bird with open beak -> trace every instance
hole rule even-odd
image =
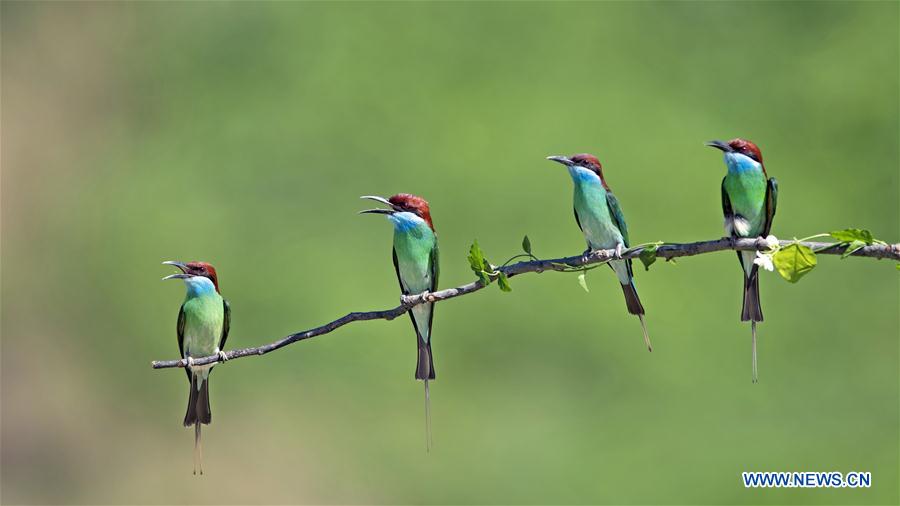
[[[723,151],[727,172],[721,184],[721,195],[726,235],[735,238],[768,236],[771,229],[777,202],[778,185],[776,178],[768,178],[759,148],[751,141],[738,138],[726,142],[720,140],[708,141],[706,145]],[[758,382],[757,363],[757,338],[756,325],[763,320],[759,295],[758,265],[754,263],[756,252],[750,251],[738,251],[737,255],[744,274],[743,297],[741,321],[751,321],[752,346],[752,382]]]
[[[428,202],[420,197],[409,194],[397,194],[387,199],[376,196],[364,196],[360,198],[377,201],[384,204],[386,208],[367,209],[359,213],[385,214],[393,225],[393,264],[403,296],[436,291],[439,274],[439,264],[437,239],[431,216]],[[430,301],[411,308],[409,312],[417,339],[417,361],[415,378],[424,382],[425,392],[426,436],[426,449],[430,450],[431,441],[430,420],[429,380],[435,379],[431,342],[431,338],[434,304]]]
[[[574,213],[576,221],[587,242],[586,256],[593,250],[608,249],[615,249],[620,259],[623,249],[630,247],[628,230],[622,210],[617,199],[611,191],[604,178],[600,162],[595,156],[588,154],[579,154],[571,157],[561,156],[551,156],[546,159],[562,164],[567,168],[574,185]],[[640,321],[646,347],[652,352],[651,344],[644,319],[645,312],[635,287],[631,259],[626,259],[609,260],[608,264],[617,276],[624,294],[627,310],[632,314],[637,315]]]
[[[193,366],[193,359],[217,354],[223,363],[227,358],[223,351],[230,327],[230,304],[220,295],[216,269],[207,262],[188,262],[167,261],[162,264],[176,266],[181,272],[164,277],[163,280],[180,279],[184,281],[186,288],[186,297],[180,308],[176,326],[179,351],[186,364],[185,368],[190,386],[188,405],[183,424],[188,427],[193,425],[195,433],[194,474],[203,473],[202,466],[201,424],[208,424],[212,421],[209,400],[209,375],[214,364],[199,366]]]

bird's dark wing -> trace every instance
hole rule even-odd
[[[726,221],[733,220],[734,216],[733,210],[730,201],[728,194],[725,187],[725,178],[723,178],[721,186],[721,194],[723,214]],[[732,226],[732,232],[731,234],[734,238],[735,233]]]
[[[398,283],[401,289],[401,293],[404,295],[409,295],[408,291],[405,287],[403,283],[399,272],[399,268],[397,255],[395,249],[392,249],[392,258],[395,271],[397,277]]]
[[[185,324],[185,316],[183,304],[179,310],[176,329],[177,333],[177,339],[180,356],[184,359],[185,357],[183,347]],[[192,378],[191,372],[188,368],[184,368],[187,375],[188,381],[191,382]]]
[[[623,237],[624,245],[626,248],[630,247],[630,243],[628,235],[627,225],[624,218],[624,215],[617,199],[612,192],[607,191],[607,203],[611,216]]]
[[[767,182],[765,205],[766,219],[764,224],[762,236],[768,236],[770,232],[776,210],[778,187],[777,180],[774,178],[769,178]]]
[[[627,226],[622,210],[617,199],[612,192],[607,191],[607,204],[609,209],[610,215],[618,228],[623,238],[625,248],[630,247],[630,243]],[[627,268],[629,278],[633,277],[632,265],[632,261],[629,259],[625,261]],[[608,264],[611,268],[612,268],[612,264]]]
[[[224,347],[229,334],[230,328],[231,312],[230,305],[228,301],[223,299],[224,316],[222,333],[220,341],[218,346],[219,350],[224,351]]]
[[[437,290],[439,274],[440,274],[439,259],[439,251],[436,239],[435,237],[434,249],[433,247],[429,260],[429,270],[431,274],[431,286],[428,292],[433,292]],[[428,324],[429,332],[429,338],[431,333],[434,311],[434,307],[432,305],[432,310],[430,311]]]
[[[439,276],[440,272],[439,259],[439,251],[438,246],[435,239],[434,247],[431,253],[429,260],[429,270],[431,274],[432,279],[431,286],[429,290],[431,293],[437,290]]]

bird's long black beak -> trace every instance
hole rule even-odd
[[[387,205],[391,209],[386,209],[380,208],[364,210],[359,212],[359,214],[364,214],[368,213],[377,214],[394,214],[396,211],[393,205],[390,201],[382,197],[376,196],[362,196],[359,198],[364,199],[373,200]]]
[[[185,263],[176,261],[165,261],[161,263],[164,265],[171,265],[179,268],[182,272],[164,277],[162,280],[177,279],[183,279],[191,277],[187,272],[187,266]]]
[[[705,143],[706,146],[713,147],[721,150],[724,152],[732,152],[733,150],[731,146],[726,142],[719,140],[712,140],[714,141],[709,141]]]
[[[571,166],[574,162],[566,156],[557,155],[549,156],[545,159],[557,162],[566,166]]]

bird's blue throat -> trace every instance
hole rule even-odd
[[[758,171],[761,171],[761,164],[749,157],[740,153],[730,152],[724,153],[724,159],[729,172],[736,174]]]
[[[578,166],[569,166],[568,169],[570,176],[575,184],[600,184],[601,182],[600,177],[592,171]]]
[[[420,227],[426,224],[424,220],[415,214],[410,212],[399,212],[389,215],[388,217],[393,224],[396,231],[399,232],[404,233]]]
[[[187,296],[190,298],[215,294],[216,290],[214,285],[210,279],[202,276],[193,276],[184,280],[187,290]]]

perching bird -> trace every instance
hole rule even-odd
[[[364,196],[360,198],[378,201],[388,206],[388,209],[370,209],[359,212],[366,213],[386,214],[394,226],[393,247],[393,262],[403,296],[436,291],[439,275],[438,244],[427,201],[417,196],[409,194],[398,194],[387,199],[375,196]],[[431,335],[433,316],[433,303],[428,302],[412,307],[409,313],[417,338],[417,364],[415,374],[415,379],[424,381],[425,393],[426,429],[426,448],[430,449],[431,440],[430,431],[430,408],[428,382],[435,379],[431,342]]]
[[[615,249],[620,257],[623,250],[629,247],[628,231],[624,216],[618,201],[611,191],[604,178],[601,165],[595,156],[588,154],[579,154],[571,157],[559,156],[551,156],[546,159],[560,163],[566,166],[574,183],[574,211],[576,222],[583,233],[588,245],[586,256],[593,250],[606,249]],[[645,312],[634,286],[633,273],[630,259],[612,260],[607,263],[616,274],[623,290],[628,311],[639,317],[647,349],[653,351],[643,316]]]
[[[751,141],[737,138],[727,142],[717,140],[708,142],[707,145],[722,150],[727,168],[727,173],[722,182],[721,195],[726,235],[734,238],[768,236],[776,209],[778,186],[775,178],[768,178],[759,148]],[[752,343],[752,379],[754,383],[758,381],[757,366],[757,346],[756,323],[763,321],[759,298],[758,265],[754,264],[755,252],[736,252],[744,273],[744,285],[741,321],[751,321]]]
[[[199,463],[200,474],[203,474],[202,465],[201,424],[208,424],[212,421],[209,400],[209,375],[214,364],[193,366],[194,359],[217,354],[223,363],[227,358],[222,350],[228,336],[230,325],[230,307],[228,302],[220,295],[215,267],[205,262],[195,262],[185,263],[173,261],[167,261],[162,264],[172,265],[179,268],[182,272],[164,277],[163,280],[174,279],[182,279],[186,286],[186,297],[179,311],[177,323],[177,334],[179,350],[186,363],[185,368],[190,386],[188,405],[183,424],[187,427],[193,425],[195,430],[194,472],[196,474]]]

